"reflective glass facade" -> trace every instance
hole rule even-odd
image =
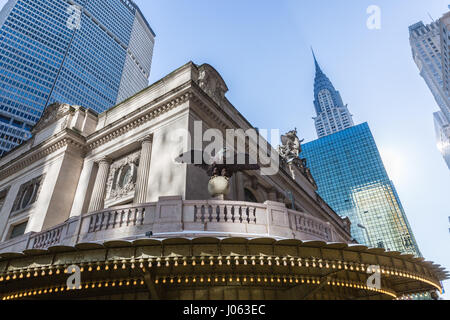
[[[80,105],[101,113],[148,86],[155,35],[138,8],[131,0],[9,0],[0,13],[0,156],[30,137],[30,130],[39,118],[46,106],[56,101],[76,105]]]
[[[308,166],[318,186],[318,193],[339,215],[349,217],[352,223],[352,235],[358,242],[373,247],[379,247],[388,250],[404,252],[420,256],[420,252],[410,228],[403,208],[394,186],[386,171],[374,139],[367,122],[327,136],[306,144],[303,147],[302,158],[306,158]]]
[[[448,167],[450,170],[450,124],[442,112],[434,112],[434,118],[436,134],[436,138],[439,151],[441,152]]]

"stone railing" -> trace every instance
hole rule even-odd
[[[198,204],[194,205],[194,222],[211,223],[240,223],[257,224],[256,213],[256,207],[252,206],[235,204],[221,204],[208,203],[204,204]]]
[[[146,208],[144,207],[128,207],[124,208],[121,208],[103,211],[99,212],[89,215],[89,233],[94,232],[119,228],[126,226],[134,226],[143,225],[145,216]]]
[[[298,231],[317,236],[329,242],[333,240],[332,229],[331,225],[317,218],[303,214],[299,214],[295,211],[289,210],[289,215],[291,215],[295,222],[295,229]]]
[[[61,243],[61,238],[64,228],[65,230],[66,224],[59,226],[44,232],[36,234],[30,238],[32,244],[31,247],[33,249],[42,249],[50,247]]]
[[[0,252],[7,252],[11,249],[22,251],[29,249],[45,249],[54,245],[73,246],[78,243],[93,242],[103,242],[113,240],[132,240],[140,238],[150,237],[159,239],[181,237],[192,238],[201,236],[216,237],[233,237],[289,239],[314,240],[329,242],[350,242],[350,236],[345,229],[345,223],[338,225],[320,219],[309,214],[292,210],[288,210],[284,204],[270,201],[260,204],[231,201],[184,201],[179,197],[162,197],[158,202],[140,205],[134,205],[112,208],[71,218],[65,223],[40,233],[31,233],[4,243],[0,244]]]

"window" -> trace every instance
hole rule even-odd
[[[258,203],[258,202],[255,196],[251,191],[246,188],[244,189],[245,197],[245,201],[247,202]]]
[[[27,220],[26,222],[16,225],[12,227],[11,233],[9,238],[12,239],[19,237],[25,234],[26,229],[28,222]]]
[[[10,190],[6,189],[0,192],[0,211],[1,211],[3,207],[6,200],[7,194],[8,196],[8,191]]]
[[[13,212],[16,212],[28,209],[31,206],[35,203],[38,197],[41,187],[44,176],[39,177],[34,179],[22,185],[20,188],[13,206]]]

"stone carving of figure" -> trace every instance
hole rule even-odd
[[[225,94],[228,90],[226,85],[217,73],[211,67],[207,66],[201,66],[199,72],[199,76],[198,83],[201,89],[203,89],[218,105],[222,104],[225,98]]]
[[[310,170],[307,166],[307,160],[299,157],[302,151],[301,145],[305,139],[300,140],[297,135],[297,129],[294,129],[281,137],[282,144],[279,148],[278,151],[282,161],[286,164],[291,164],[297,167],[317,189],[317,185],[312,175]]]
[[[281,137],[282,144],[279,148],[279,153],[282,158],[288,163],[299,160],[299,156],[301,152],[301,143],[305,140],[300,140],[297,135],[297,128],[287,133]]]

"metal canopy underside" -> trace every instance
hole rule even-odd
[[[409,255],[376,249],[370,249],[364,246],[314,241],[259,239],[230,238],[226,239],[209,238],[181,239],[162,240],[142,239],[131,242],[125,241],[110,241],[103,243],[81,243],[73,247],[52,247],[47,250],[28,250],[22,253],[0,253],[0,299],[63,299],[68,298],[85,299],[114,296],[119,293],[144,292],[151,299],[211,298],[211,292],[237,292],[234,298],[309,299],[395,299],[408,295],[425,293],[442,289],[439,281],[449,279],[449,274],[440,266]],[[81,290],[68,290],[66,283],[74,265],[81,269]],[[381,279],[381,288],[368,288],[367,280],[374,272],[379,272]],[[375,266],[371,274],[367,273],[369,266]]]

